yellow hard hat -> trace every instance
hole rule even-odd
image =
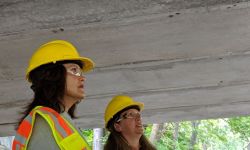
[[[80,57],[75,47],[70,43],[66,41],[62,40],[56,40],[46,43],[37,49],[35,53],[32,56],[30,60],[29,65],[26,71],[26,79],[29,80],[29,75],[31,71],[42,65],[50,63],[56,63],[57,61],[70,60],[78,60],[82,62],[83,64],[83,66],[82,71],[85,72],[89,71],[94,68],[94,62],[90,59],[86,57]]]
[[[104,120],[105,118],[105,127],[107,127],[108,122],[112,119],[114,115],[118,113],[120,111],[130,106],[137,106],[142,110],[144,109],[144,105],[143,103],[134,101],[131,97],[123,95],[117,95],[119,96],[115,96],[109,103],[106,108],[105,113]]]

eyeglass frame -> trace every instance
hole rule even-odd
[[[83,75],[84,77],[83,72],[80,67],[72,66],[68,68],[64,66],[66,70],[66,72],[71,74],[72,75],[79,77],[83,77]],[[76,72],[72,71],[72,68],[78,69],[75,71]]]
[[[120,116],[116,121],[117,123],[121,121],[121,120],[128,119],[141,119],[142,117],[142,116],[141,112],[135,112],[137,113],[129,112],[131,113],[126,113]],[[131,116],[128,116],[129,115]]]

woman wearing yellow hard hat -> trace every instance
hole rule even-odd
[[[141,117],[141,113],[140,113],[143,109],[144,108],[144,104],[139,102],[134,101],[131,97],[124,95],[118,95],[113,98],[106,107],[104,119],[105,121],[105,126],[110,132],[110,134],[108,138],[104,147],[104,150],[156,150],[156,149],[147,139],[143,133],[143,127]]]
[[[14,150],[27,150],[25,149],[34,150],[32,149],[40,150],[51,149],[55,150],[59,149],[68,150],[91,150],[81,133],[74,125],[71,118],[75,118],[74,111],[75,113],[76,106],[85,96],[84,84],[85,80],[83,73],[92,70],[94,66],[94,64],[92,60],[86,57],[81,57],[74,46],[69,42],[61,40],[56,40],[47,43],[38,48],[32,56],[29,63],[26,73],[26,78],[31,84],[31,88],[34,93],[34,97],[32,101],[29,105],[27,105],[24,114],[20,120],[12,148]]]

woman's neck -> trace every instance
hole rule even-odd
[[[76,103],[76,100],[73,99],[69,97],[64,97],[63,102],[63,103],[65,107],[65,112],[68,112],[71,107]]]
[[[124,139],[128,145],[133,149],[131,150],[139,150],[140,148],[140,142],[139,144],[140,137],[139,136],[137,137],[126,137],[128,138],[124,137],[126,138]]]

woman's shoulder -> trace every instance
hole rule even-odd
[[[56,150],[60,148],[57,145],[55,140],[54,139],[51,128],[50,127],[44,118],[39,115],[36,115],[35,121],[34,124],[28,146],[29,149],[38,149],[36,148],[43,149],[54,149]]]

